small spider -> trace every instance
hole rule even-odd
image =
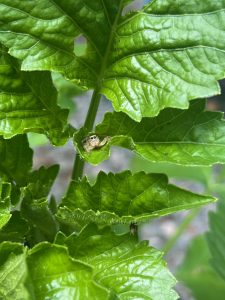
[[[110,137],[105,137],[101,142],[98,136],[96,135],[92,135],[87,137],[81,142],[83,143],[83,147],[86,152],[90,152],[94,149],[99,148],[105,145],[110,139]]]
[[[136,235],[138,231],[138,226],[136,222],[131,222],[130,225],[130,234],[132,235]]]

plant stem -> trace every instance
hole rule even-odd
[[[110,53],[112,45],[115,32],[119,18],[120,18],[123,7],[123,0],[120,0],[120,2],[116,17],[112,26],[109,38],[104,57],[102,61],[100,72],[98,78],[97,84],[97,88],[94,90],[89,108],[84,125],[85,128],[89,131],[91,131],[93,127],[98,108],[101,96],[99,93],[102,79],[105,70],[107,66],[108,60]],[[78,153],[77,152],[74,164],[72,176],[72,180],[76,180],[82,177],[85,162],[81,159]]]
[[[177,230],[173,236],[166,242],[162,250],[164,253],[164,255],[167,255],[169,251],[173,248],[177,241],[186,229],[188,226],[192,221],[199,213],[201,209],[202,208],[197,208],[195,209],[194,209],[185,217],[183,221],[179,226]]]
[[[101,95],[97,90],[94,90],[93,94],[92,95],[91,101],[87,115],[85,120],[84,127],[89,131],[91,131],[93,127],[97,112],[100,101]],[[74,164],[72,176],[72,180],[77,180],[82,177],[84,166],[85,161],[81,159],[79,153],[77,153],[76,156]]]

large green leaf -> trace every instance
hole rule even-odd
[[[107,113],[102,123],[96,126],[95,133],[101,138],[108,136],[112,139],[104,146],[89,152],[85,152],[82,145],[82,140],[89,134],[83,127],[79,132],[75,134],[75,143],[81,156],[90,163],[97,164],[103,160],[108,158],[110,154],[109,150],[111,145],[119,146],[134,151],[146,159],[153,162],[168,162],[186,165],[210,165],[218,162],[225,163],[225,123],[220,112],[214,112],[204,111],[205,104],[205,100],[198,100],[192,102],[188,110],[171,109],[165,109],[156,118],[144,118],[140,123],[136,123],[123,113]]]
[[[224,225],[225,219],[225,203],[224,199],[221,199],[218,203],[217,211],[215,212],[210,212],[209,217],[209,222],[210,230],[208,234],[207,235],[209,248],[212,256],[212,260],[211,261],[214,268],[221,277],[225,280],[225,229]]]
[[[18,62],[6,52],[5,48],[1,47],[0,50],[0,106],[0,135],[2,135],[6,138],[10,138],[13,136],[31,131],[40,133],[44,133],[52,139],[54,143],[61,143],[65,142],[66,136],[63,137],[68,112],[59,108],[56,103],[57,95],[56,90],[52,83],[50,72],[24,72],[20,71],[20,66]]]
[[[197,238],[193,239],[187,250],[184,261],[182,263],[178,268],[176,275],[179,281],[180,281],[190,288],[195,300],[224,300],[225,290],[225,283],[216,273],[211,266],[209,262],[210,258],[210,253],[204,236],[198,236]]]
[[[0,243],[0,299],[9,300],[26,300],[30,299],[30,298],[24,284],[25,283],[25,279],[27,275],[27,270],[25,258],[25,248],[20,244],[6,242]]]
[[[3,0],[0,4],[0,21],[2,21],[0,28],[1,33],[0,41],[9,48],[10,54],[22,60],[22,70],[49,70],[61,72],[68,78],[77,83],[87,87],[93,87],[96,85],[97,77],[103,63],[112,30],[112,25],[117,18],[122,9],[118,10],[119,6],[122,5],[123,0],[110,1],[108,0],[104,1],[98,0],[91,2],[80,0],[75,1],[71,0],[65,1],[56,0],[53,2],[49,0],[42,1],[34,0],[27,2],[16,1],[12,4],[9,0]],[[82,34],[87,40],[87,52],[84,57],[76,56],[74,50],[74,39]]]
[[[121,222],[128,223],[132,221],[144,221],[150,218],[161,216],[185,209],[188,209],[214,201],[216,198],[196,194],[179,188],[168,183],[167,176],[160,174],[147,174],[140,172],[132,175],[130,171],[126,171],[118,174],[111,173],[107,174],[100,172],[95,183],[92,187],[86,177],[79,181],[72,182],[66,196],[62,201],[61,207],[58,213],[58,217],[69,223],[79,221],[94,221],[98,223],[108,224]]]
[[[74,235],[67,237],[61,238],[61,243],[67,245],[70,255],[74,258],[85,262],[92,266],[94,274],[93,279],[107,289],[112,291],[114,295],[113,299],[140,299],[168,300],[177,299],[177,294],[171,289],[176,281],[166,268],[166,264],[162,259],[163,254],[153,248],[148,246],[148,242],[144,241],[138,244],[136,238],[129,234],[121,235],[117,235],[111,232],[110,228],[98,229],[95,224],[90,224],[84,228],[78,236]]]
[[[113,103],[115,110],[124,112],[134,119],[140,121],[143,116],[155,116],[165,107],[187,108],[189,100],[201,97],[206,97],[220,92],[217,80],[224,77],[225,57],[225,0],[209,1],[187,0],[171,1],[153,1],[140,11],[121,18],[121,12],[127,1],[119,0],[114,1],[104,0],[86,1],[82,0],[54,1],[47,0],[43,1],[33,0],[26,2],[17,0],[12,3],[10,0],[1,0],[0,7],[0,41],[9,48],[10,54],[22,60],[22,70],[50,70],[59,72],[71,80],[88,88],[95,88],[109,98]],[[87,49],[85,55],[76,55],[74,51],[74,39],[81,35],[85,36],[87,43]]]
[[[7,300],[36,299],[42,300],[47,299],[66,299],[70,300],[79,299],[94,299],[98,300],[121,299],[136,299],[173,300],[177,299],[177,295],[172,288],[176,282],[166,267],[166,263],[162,259],[162,253],[148,246],[147,242],[137,243],[134,237],[129,235],[117,236],[109,232],[109,229],[98,231],[96,227],[90,229],[90,226],[84,229],[76,239],[80,247],[80,251],[76,251],[73,257],[69,256],[68,252],[66,247],[56,244],[42,243],[36,246],[31,250],[27,251],[19,244],[9,242],[0,244],[0,297]],[[90,245],[96,246],[96,253],[90,249]],[[70,244],[69,252],[74,245]],[[100,243],[105,245],[100,248]],[[84,251],[84,255],[78,255]],[[87,244],[81,242],[87,242]]]
[[[13,299],[18,300],[36,299],[40,300],[49,299],[66,299],[70,300],[79,299],[92,299],[101,300],[110,299],[111,292],[98,284],[93,278],[93,268],[89,265],[71,258],[68,254],[66,248],[58,245],[53,245],[46,243],[40,244],[27,253],[22,245],[7,242],[0,244],[0,298],[7,300]]]
[[[111,292],[98,284],[93,278],[93,274],[92,267],[86,264],[71,258],[68,254],[66,248],[58,245],[52,245],[47,243],[43,243],[38,245],[30,251],[29,255],[27,258],[27,262],[29,270],[29,277],[35,298],[39,300],[50,299],[65,299],[69,300],[80,299],[87,299],[102,300],[109,299]]]
[[[26,135],[19,135],[7,140],[0,137],[0,176],[2,176],[6,179],[11,182],[15,182],[19,185],[22,185],[26,183],[28,174],[30,172],[32,165],[32,161],[33,151],[29,147]]]

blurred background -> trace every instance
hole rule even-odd
[[[208,213],[216,208],[216,204],[211,204],[199,209],[176,213],[150,222],[139,226],[139,238],[149,240],[151,245],[165,252],[165,258],[168,263],[170,269],[180,282],[176,287],[181,299],[186,300],[219,300],[225,299],[225,282],[215,272],[211,266],[210,259],[210,253],[205,238],[205,234],[208,229]],[[185,167],[169,164],[160,164],[148,162],[126,150],[114,147],[111,153],[110,159],[97,166],[93,166],[86,164],[84,173],[93,183],[98,172],[102,170],[106,172],[119,172],[126,169],[130,169],[134,172],[142,170],[153,173],[164,173],[168,175],[170,182],[182,187],[199,193],[212,194],[222,200],[225,196],[225,188],[224,184],[225,172],[225,167],[221,166],[207,167]],[[58,200],[63,196],[71,176],[75,153],[74,147],[71,140],[62,147],[53,147],[43,135],[37,134],[29,134],[29,142],[34,151],[34,170],[43,165],[48,166],[55,164],[60,164],[60,172],[53,187],[52,192]],[[91,97],[91,92],[84,92],[76,86],[65,80],[61,75],[53,74],[53,81],[59,93],[58,102],[61,107],[70,109],[69,122],[77,129],[83,125]],[[225,81],[220,82],[222,94],[208,100],[208,110],[216,110],[225,111]],[[112,111],[112,107],[111,102],[102,97],[100,106],[96,120],[96,124],[101,121],[106,111]],[[75,40],[75,53],[81,55],[85,50],[85,41],[81,38]],[[141,8],[146,1],[137,0],[124,9],[124,13]]]

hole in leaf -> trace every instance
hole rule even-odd
[[[83,56],[86,52],[87,48],[87,41],[86,37],[83,36],[83,35],[79,35],[81,36],[76,37],[74,41],[74,51],[75,55],[81,57],[79,56]]]
[[[137,11],[138,10],[140,10],[143,6],[144,3],[149,2],[147,1],[143,1],[145,2],[138,0],[137,0],[133,1],[134,2],[128,4],[123,8],[122,12],[122,16],[124,16],[128,14],[130,14]]]

